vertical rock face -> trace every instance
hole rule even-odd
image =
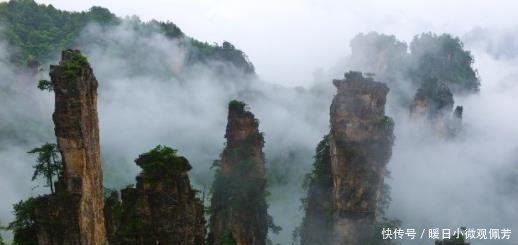
[[[137,187],[129,187],[122,190],[122,202],[118,198],[116,192],[106,200],[105,212],[109,242],[113,245],[153,245],[157,244],[172,245],[199,245],[204,244],[205,234],[205,223],[203,213],[203,207],[201,201],[195,196],[196,192],[192,188],[187,173],[191,168],[187,159],[176,155],[176,151],[167,147],[159,146],[149,152],[141,155],[135,162],[144,170],[137,178]]]
[[[393,140],[393,121],[385,115],[385,109],[386,96],[389,90],[385,84],[377,82],[370,78],[364,78],[360,72],[348,72],[343,80],[334,80],[333,82],[338,91],[332,102],[330,113],[331,130],[329,137],[329,145],[333,188],[332,195],[332,202],[334,229],[334,240],[332,244],[338,244],[359,245],[371,235],[370,228],[375,219],[375,214],[380,193],[383,184],[386,166],[391,155]]]
[[[65,244],[98,245],[105,245],[105,229],[103,213],[102,174],[100,156],[99,134],[97,110],[97,88],[98,84],[92,70],[85,57],[78,50],[67,50],[62,52],[62,59],[59,65],[51,66],[50,74],[55,97],[55,110],[53,117],[58,146],[61,153],[64,166],[64,176],[65,192],[72,196],[68,208],[74,212],[69,218],[77,221],[78,229],[79,234],[67,234],[67,236],[78,237],[80,241],[65,241]]]
[[[209,244],[214,245],[230,244],[245,245],[265,245],[268,227],[267,206],[265,200],[265,162],[262,150],[264,143],[263,137],[258,128],[258,123],[253,114],[245,109],[245,104],[238,101],[231,101],[229,107],[228,122],[225,137],[227,141],[226,146],[221,155],[220,167],[213,185],[213,194],[211,202],[212,215],[210,225]]]

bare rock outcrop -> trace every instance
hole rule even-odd
[[[176,154],[176,150],[163,146],[158,146],[149,152],[140,155],[136,162],[143,170],[137,177],[136,187],[127,187],[121,191],[121,199],[119,199],[118,192],[112,192],[106,201],[105,212],[108,235],[108,239],[111,245],[153,245],[157,244],[172,245],[197,245],[204,244],[205,234],[205,223],[202,203],[196,196],[196,192],[191,186],[187,172],[192,168],[187,159]]]
[[[318,244],[327,245],[354,245],[369,244],[377,237],[375,229],[377,212],[383,189],[386,166],[391,156],[393,141],[393,120],[385,115],[385,109],[386,97],[389,90],[385,84],[375,81],[370,77],[364,77],[361,72],[347,72],[343,80],[333,80],[338,92],[334,97],[330,110],[330,120],[331,128],[330,132],[319,144],[316,151],[314,169],[309,176],[309,185],[308,194],[305,205],[306,213],[300,230],[301,244],[306,245]]]
[[[352,245],[359,244],[370,235],[370,227],[374,222],[378,201],[383,183],[387,164],[391,156],[393,141],[393,120],[385,115],[386,94],[390,91],[385,84],[377,82],[370,78],[364,78],[360,72],[348,72],[343,80],[333,80],[334,85],[339,89],[332,102],[330,114],[331,129],[329,138],[331,162],[331,170],[333,181],[333,190],[332,199],[334,226],[334,244],[348,244]]]
[[[245,245],[266,245],[268,222],[267,205],[265,199],[265,190],[266,184],[264,155],[262,150],[264,143],[263,135],[258,130],[259,123],[252,113],[246,110],[244,103],[237,101],[229,102],[228,121],[225,137],[227,141],[226,146],[222,153],[218,171],[213,186],[213,194],[211,202],[211,212],[209,244],[214,245],[228,244]]]
[[[78,197],[70,201],[68,208],[75,212],[70,218],[77,220],[78,234],[70,234],[71,236],[78,235],[80,243],[66,243],[64,244],[102,245],[106,244],[103,211],[103,202],[102,171],[101,167],[97,105],[97,91],[98,83],[86,58],[77,50],[65,50],[62,54],[62,59],[59,65],[51,66],[50,76],[55,96],[55,110],[53,118],[58,147],[61,153],[64,169],[64,191],[69,195]]]
[[[16,243],[22,245],[27,244],[50,245],[106,245],[104,217],[103,213],[102,174],[100,157],[99,134],[97,110],[97,81],[87,60],[78,50],[64,50],[62,54],[62,59],[58,65],[52,65],[50,75],[51,81],[45,81],[44,88],[55,91],[55,110],[53,118],[57,140],[57,146],[61,154],[62,169],[58,175],[58,182],[48,184],[56,186],[54,194],[54,187],[51,194],[39,196],[22,201],[14,206],[16,219],[10,225],[14,232]],[[53,162],[57,160],[52,156]],[[51,177],[49,182],[53,182]]]

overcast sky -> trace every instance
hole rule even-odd
[[[291,85],[308,85],[312,80],[314,72],[319,68],[328,69],[349,52],[348,44],[351,37],[360,32],[376,31],[397,35],[400,39],[409,40],[415,34],[426,31],[441,32],[448,32],[460,35],[478,26],[504,29],[514,27],[518,21],[518,1],[506,0],[481,1],[463,0],[458,1],[446,0],[421,1],[413,0],[394,0],[390,1],[374,0],[367,1],[321,0],[256,0],[252,1],[238,0],[156,0],[137,1],[117,0],[84,0],[80,1],[60,0],[46,0],[37,2],[51,4],[60,9],[73,10],[85,10],[94,5],[106,7],[119,16],[136,15],[145,20],[153,19],[173,21],[188,35],[204,41],[220,43],[224,40],[230,41],[248,54],[261,78],[273,82]]]

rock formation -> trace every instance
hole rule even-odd
[[[317,148],[313,173],[310,176],[305,218],[301,227],[301,245],[308,245],[313,244],[354,245],[366,244],[373,237],[376,213],[383,185],[386,167],[391,155],[393,140],[393,123],[391,118],[385,116],[385,108],[386,96],[389,90],[385,84],[377,82],[359,72],[347,72],[344,80],[333,80],[338,91],[333,100],[330,111],[331,130]]]
[[[119,200],[118,192],[113,192],[106,202],[105,212],[109,244],[114,245],[153,245],[157,244],[172,245],[199,245],[204,244],[205,234],[205,223],[203,215],[203,207],[201,202],[196,196],[196,192],[191,186],[187,173],[191,168],[187,159],[176,155],[176,150],[162,146],[158,146],[152,150],[139,156],[136,162],[143,170],[137,178],[136,187],[127,187],[121,191],[123,200]]]
[[[53,117],[58,146],[61,153],[64,167],[64,178],[65,192],[78,199],[68,204],[68,208],[75,212],[70,218],[76,219],[78,227],[79,234],[68,234],[72,236],[77,236],[80,242],[70,244],[93,245],[102,245],[106,244],[104,218],[102,212],[103,208],[102,175],[100,153],[98,119],[97,112],[97,89],[98,83],[89,64],[84,56],[78,50],[67,50],[62,52],[62,59],[59,65],[51,66],[50,75],[53,89],[55,93],[55,110]]]
[[[263,136],[258,129],[258,123],[253,114],[245,109],[245,104],[238,101],[229,102],[228,121],[225,137],[227,141],[226,146],[221,155],[220,165],[213,186],[213,194],[211,202],[211,212],[209,244],[214,245],[220,245],[228,243],[239,245],[265,245],[267,236],[268,224],[267,205],[265,201],[265,162],[262,150],[264,143]]]
[[[374,221],[378,200],[384,179],[386,166],[391,155],[393,140],[393,123],[391,118],[385,116],[386,95],[390,91],[386,85],[363,77],[360,73],[348,72],[343,80],[334,80],[333,82],[338,91],[332,102],[330,116],[331,128],[329,139],[333,185],[332,199],[334,226],[334,244],[361,244],[368,234],[369,227]]]
[[[457,106],[453,112],[454,101],[453,94],[447,84],[436,79],[428,79],[421,84],[414,97],[414,102],[411,108],[411,113],[414,119],[420,120],[428,123],[440,136],[454,136],[458,134],[462,128],[462,112],[463,110],[461,106]]]
[[[63,165],[63,172],[56,183],[48,183],[56,185],[56,192],[51,194],[28,199],[15,205],[16,220],[11,224],[15,234],[15,242],[20,245],[32,244],[45,245],[106,245],[104,217],[103,213],[102,174],[100,157],[99,134],[97,112],[97,81],[86,58],[78,50],[67,50],[62,52],[62,59],[58,65],[53,65],[50,72],[51,82],[46,81],[47,89],[55,91],[55,111],[53,115],[58,148],[61,154],[61,161]]]

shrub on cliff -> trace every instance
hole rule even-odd
[[[176,154],[178,150],[165,146],[159,145],[154,148],[148,152],[140,155],[136,160],[137,165],[143,169],[143,174],[149,176],[154,176],[162,174],[165,171],[177,171],[184,172],[188,171],[192,168],[187,159],[183,157]]]
[[[36,235],[34,224],[35,224],[34,216],[35,204],[36,199],[32,197],[24,201],[21,201],[13,205],[14,211],[13,213],[15,217],[13,221],[9,223],[7,229],[12,231],[14,233],[14,237],[13,242],[17,245],[38,245]]]

